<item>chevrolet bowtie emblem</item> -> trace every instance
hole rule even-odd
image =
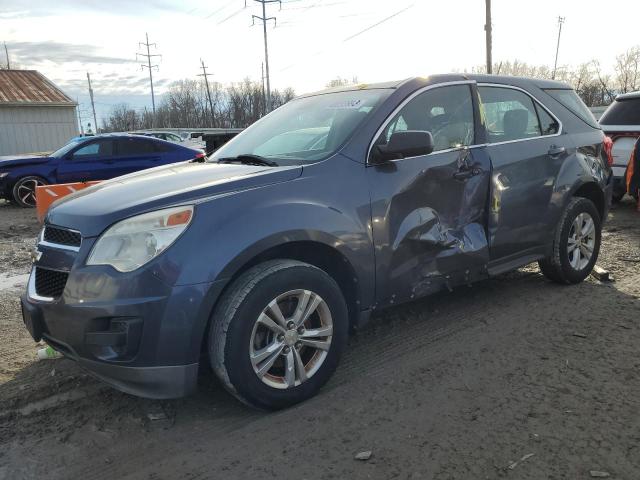
[[[39,261],[42,255],[42,252],[36,249],[35,249],[31,251],[31,257],[32,263],[35,263]]]

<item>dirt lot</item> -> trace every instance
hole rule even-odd
[[[29,212],[0,204],[0,478],[97,479],[132,478],[165,479],[299,478],[398,479],[586,479],[604,471],[613,479],[640,479],[640,216],[628,201],[612,210],[604,233],[600,264],[611,271],[616,281],[607,284],[591,279],[578,286],[564,287],[548,283],[533,265],[502,277],[380,313],[351,343],[350,348],[333,379],[316,398],[294,408],[269,415],[248,410],[223,392],[207,373],[201,375],[199,393],[187,399],[160,402],[135,398],[99,384],[67,359],[35,361],[36,348],[22,325],[17,298],[29,267],[29,252],[39,228]],[[372,450],[369,461],[354,460],[355,453]]]

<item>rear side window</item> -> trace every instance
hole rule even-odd
[[[128,138],[124,139],[118,139],[118,155],[138,155],[149,154],[154,153],[154,146],[153,142],[141,139]]]
[[[543,135],[534,102],[528,95],[516,89],[501,87],[485,87],[481,86],[477,88],[480,95],[488,138],[490,143],[496,143],[536,137]]]
[[[640,125],[640,98],[629,98],[625,99],[615,100],[604,113],[600,120],[600,124],[605,125],[631,125],[635,126]]]
[[[544,91],[570,111],[589,125],[595,128],[600,128],[595,118],[591,112],[573,89],[544,89]]]
[[[155,152],[169,152],[174,150],[174,148],[171,144],[162,142],[154,142],[153,144]]]

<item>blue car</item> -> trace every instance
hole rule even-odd
[[[90,137],[77,137],[49,156],[40,156],[22,157],[18,156],[0,157],[0,197],[14,202],[23,207],[35,207],[35,186],[49,184],[104,180],[152,167],[193,159],[205,155],[202,151],[186,147],[151,137],[126,134],[104,134]]]
[[[249,127],[202,162],[185,162],[100,183],[68,196],[49,208],[33,259],[33,267],[22,301],[23,321],[36,342],[42,340],[111,385],[128,393],[155,398],[173,398],[196,390],[200,372],[215,374],[223,387],[246,404],[262,409],[283,408],[313,396],[335,371],[351,330],[361,328],[374,312],[435,293],[487,279],[537,261],[544,276],[559,284],[576,284],[587,278],[596,262],[612,192],[612,173],[602,130],[573,89],[562,82],[517,77],[455,74],[362,86],[351,86],[293,99]],[[378,360],[384,361],[386,340],[379,344]],[[572,299],[589,291],[575,290]],[[521,302],[544,301],[522,297]]]

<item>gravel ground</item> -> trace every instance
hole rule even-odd
[[[110,389],[83,373],[73,362],[63,359],[35,362],[36,347],[22,325],[17,298],[29,264],[29,250],[39,229],[31,212],[0,204],[0,480],[45,477],[49,479],[176,479],[290,478],[383,479],[586,479],[605,471],[613,479],[640,478],[640,216],[629,201],[613,208],[605,228],[599,264],[610,271],[616,281],[604,284],[592,278],[579,285],[562,287],[546,281],[534,264],[504,276],[379,313],[350,343],[350,347],[333,379],[314,399],[285,411],[268,414],[248,410],[223,392],[206,371],[201,375],[199,392],[189,398],[172,401],[142,400]],[[368,460],[357,460],[353,457],[364,450],[373,452]]]

